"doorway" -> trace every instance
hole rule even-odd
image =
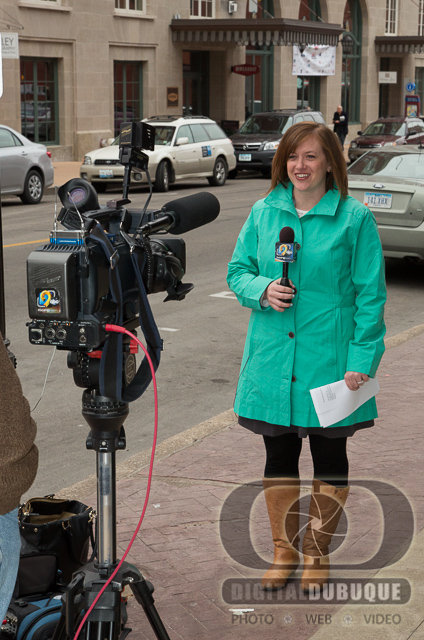
[[[209,116],[209,67],[210,63],[208,51],[183,51],[183,115],[198,115]]]

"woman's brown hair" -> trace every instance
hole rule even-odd
[[[270,191],[273,190],[280,182],[286,189],[290,181],[287,170],[287,162],[289,157],[297,148],[301,143],[309,137],[314,136],[318,139],[328,162],[332,170],[327,173],[325,186],[327,191],[333,189],[335,184],[341,196],[346,197],[348,193],[347,167],[339,139],[336,134],[329,129],[326,125],[313,122],[301,122],[290,127],[283,136],[281,140],[273,160],[272,167],[272,174]]]

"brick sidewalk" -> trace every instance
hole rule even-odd
[[[328,605],[321,607],[309,605],[229,604],[223,600],[222,585],[227,578],[260,578],[264,570],[244,566],[262,562],[248,545],[246,523],[250,522],[250,530],[255,550],[267,560],[271,560],[271,539],[264,501],[260,491],[264,462],[264,453],[261,438],[238,426],[235,423],[155,463],[151,496],[144,523],[127,559],[138,567],[155,586],[156,606],[172,640],[243,640],[247,638],[305,640],[312,637],[320,628],[318,619],[306,618],[306,614],[334,614],[340,606]],[[381,389],[378,400],[380,417],[375,427],[361,432],[349,440],[351,480],[386,483],[383,490],[390,501],[391,527],[385,562],[398,551],[406,525],[405,503],[396,495],[399,489],[408,499],[414,512],[416,534],[424,527],[424,501],[421,474],[423,456],[424,374],[424,333],[386,352],[378,373]],[[342,553],[336,552],[333,559],[355,564],[369,559],[377,551],[382,534],[380,512],[376,498],[364,488],[353,486],[347,504],[349,527]],[[147,472],[145,468],[131,477],[118,482],[118,557],[122,556],[136,526],[144,502]],[[424,619],[424,609],[417,611],[414,606],[393,607],[383,613],[402,612],[402,622],[396,627],[385,628],[383,638],[411,638],[411,620]],[[128,607],[133,640],[149,639],[155,637],[140,606],[131,597]],[[305,481],[304,494],[308,496],[312,468],[308,446],[305,441],[301,459],[301,474]],[[366,640],[376,637],[376,627],[364,625],[357,637]],[[424,536],[416,536],[411,550],[424,553]],[[240,607],[254,609],[250,618],[237,615],[230,610]],[[344,636],[345,628],[332,626],[332,639]],[[235,505],[223,511],[224,502],[231,497]],[[84,499],[87,504],[95,504],[95,494]],[[378,568],[360,574],[366,577],[373,576]],[[258,497],[249,515],[251,497]],[[394,568],[402,573],[402,559]],[[384,608],[375,606],[376,614]],[[423,570],[418,572],[422,583]],[[414,634],[414,640],[424,637]]]

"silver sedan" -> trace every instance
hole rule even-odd
[[[369,151],[348,168],[349,194],[368,206],[375,216],[385,256],[393,258],[411,258],[424,260],[424,148],[414,147],[395,147]]]
[[[54,172],[50,154],[43,144],[34,143],[24,136],[11,128],[0,124],[0,187],[2,196],[13,195],[18,195],[24,204],[38,204],[43,196],[44,188],[53,184],[54,178]]]

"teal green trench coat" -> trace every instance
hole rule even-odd
[[[346,371],[357,371],[374,377],[383,353],[385,328],[383,314],[386,297],[383,256],[375,218],[366,207],[351,197],[341,199],[337,190],[330,190],[311,211],[299,219],[292,200],[292,184],[286,189],[280,184],[264,199],[256,203],[240,233],[228,271],[228,284],[242,305],[252,309],[236,394],[234,410],[238,415],[286,426],[320,427],[309,390],[342,379]],[[261,306],[260,299],[267,286],[282,275],[282,264],[275,262],[274,251],[280,230],[287,225],[293,228],[296,242],[300,245],[295,262],[289,265],[289,277],[297,288],[293,307],[281,312]],[[348,417],[328,428],[351,425],[378,417],[374,397]]]

